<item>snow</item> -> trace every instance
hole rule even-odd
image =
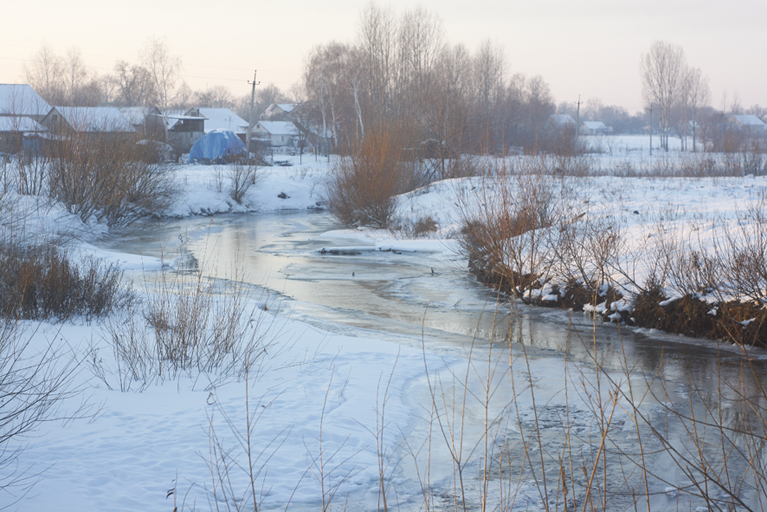
[[[285,121],[260,121],[256,123],[256,128],[260,126],[266,133],[275,136],[282,135],[295,136],[299,134],[298,130],[293,122]]]
[[[116,132],[131,133],[136,131],[131,124],[116,107],[72,107],[56,106],[55,109],[66,121],[72,128],[79,132]]]
[[[260,372],[249,379],[250,412],[257,411],[252,441],[266,470],[257,480],[265,492],[263,509],[283,509],[289,497],[297,509],[318,510],[321,495],[316,458],[323,452],[332,481],[344,483],[337,508],[348,498],[351,510],[375,509],[378,472],[375,435],[385,393],[387,434],[385,448],[390,451],[401,442],[404,432],[418,433],[417,420],[423,412],[416,396],[425,393],[425,364],[436,371],[449,371],[466,363],[463,354],[446,350],[439,354],[390,341],[327,332],[299,321],[272,314],[268,297],[250,297],[248,307],[259,311],[252,335],[269,343],[259,360]],[[19,467],[37,476],[37,485],[13,507],[23,510],[80,511],[84,510],[147,511],[173,510],[172,500],[187,509],[209,509],[211,429],[243,461],[234,430],[245,428],[245,383],[242,376],[216,381],[216,375],[185,373],[147,386],[143,392],[122,392],[114,371],[99,379],[85,362],[76,378],[95,411],[89,420],[46,422],[25,441]],[[561,179],[566,187],[574,190],[587,217],[607,219],[623,226],[627,255],[664,229],[675,231],[706,248],[716,240],[714,226],[732,222],[761,194],[767,193],[767,177],[705,178],[600,177]],[[224,213],[302,210],[321,207],[328,163],[307,158],[299,167],[297,157],[286,157],[294,166],[263,168],[241,204],[228,197],[227,166],[178,165],[172,170],[179,194],[167,214],[178,217]],[[459,251],[455,237],[461,225],[457,194],[482,186],[479,178],[439,182],[399,197],[397,219],[403,223],[431,215],[439,229],[426,238],[410,239],[390,231],[353,228],[328,232],[324,236],[360,241],[347,249],[445,254]],[[107,229],[99,224],[84,225],[60,206],[29,197],[16,197],[13,206],[2,215],[22,215],[27,233],[63,233],[76,240],[75,252],[115,261],[125,270],[161,271],[163,263],[155,258],[104,251],[91,243]],[[108,347],[106,325],[77,320],[58,325],[42,323],[37,330],[29,324],[38,348],[49,342],[73,348],[80,355],[114,370],[116,362]],[[534,371],[541,375],[561,375],[561,362],[533,361]],[[559,395],[559,383],[542,382],[539,401],[548,403]],[[404,499],[419,500],[418,491],[401,482]],[[431,478],[438,483],[451,463],[447,459]],[[239,493],[245,491],[245,478],[238,473],[232,477]],[[16,501],[13,495],[1,494],[0,508]],[[540,291],[543,301],[559,300],[549,289]],[[529,507],[538,507],[536,494],[530,491]],[[628,310],[625,301],[612,306],[612,310]],[[604,302],[592,310],[606,311]],[[64,410],[77,404],[67,401]]]
[[[0,115],[11,115],[40,117],[44,116],[51,110],[51,106],[30,86],[26,84],[0,84]]]
[[[0,119],[0,132],[48,132],[47,128],[32,119],[28,117],[2,116]]]
[[[248,122],[237,115],[228,108],[199,108],[199,113],[206,118],[204,125],[205,134],[215,130],[226,130],[231,131],[237,134],[243,134],[247,133]]]

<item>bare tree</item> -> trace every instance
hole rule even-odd
[[[333,145],[338,148],[341,126],[347,126],[350,132],[356,124],[364,132],[363,119],[355,115],[356,108],[367,102],[367,94],[360,100],[357,76],[367,76],[358,53],[348,45],[336,42],[332,42],[314,48],[308,60],[303,82],[307,101],[312,105],[315,119],[314,128],[323,141],[332,133]]]
[[[469,102],[471,86],[471,57],[463,45],[443,48],[436,67],[431,88],[424,102],[425,110],[424,117],[428,135],[437,141],[440,180],[452,174],[446,167],[447,160],[460,154],[464,137],[468,128]]]
[[[115,97],[114,102],[123,106],[147,106],[158,104],[157,92],[155,86],[155,82],[153,77],[147,68],[137,65],[131,65],[125,61],[121,60],[115,64],[114,76],[112,74],[111,80],[115,88]]]
[[[63,62],[63,75],[64,93],[68,104],[71,106],[83,106],[87,105],[87,86],[89,79],[89,74],[86,67],[79,49],[73,47],[67,53],[66,59]]]
[[[660,117],[661,135],[661,143],[664,149],[668,152],[668,135],[672,112],[673,108],[683,82],[686,68],[684,52],[682,48],[663,41],[656,41],[651,44],[650,50],[647,54],[643,54],[640,60],[640,74],[642,81],[642,92],[644,101],[648,104],[657,104]]]
[[[44,44],[38,50],[30,62],[25,62],[24,67],[25,78],[29,85],[51,105],[61,105],[64,95],[62,84],[64,69],[64,64],[62,60],[55,52],[50,45]]]
[[[433,84],[434,71],[440,57],[443,46],[443,33],[441,20],[427,11],[423,8],[415,8],[404,13],[401,19],[398,33],[397,48],[397,73],[395,87],[395,100],[397,104],[396,108],[399,113],[413,111],[419,118],[426,99]]]
[[[142,63],[152,76],[158,96],[160,107],[164,111],[177,101],[181,94],[180,80],[179,75],[182,69],[182,62],[180,57],[172,54],[165,39],[152,38],[148,41],[140,54]]]
[[[474,122],[475,128],[474,141],[475,145],[482,146],[491,151],[495,150],[501,141],[498,114],[498,107],[504,96],[505,87],[506,59],[502,47],[486,39],[480,46],[473,60],[475,118]]]
[[[364,56],[364,64],[368,70],[370,98],[372,105],[372,113],[379,114],[385,114],[389,112],[392,98],[394,61],[396,57],[396,27],[394,15],[391,9],[383,9],[372,3],[362,11],[358,46]]]
[[[194,93],[195,105],[199,107],[220,108],[230,108],[234,106],[234,98],[230,90],[224,86],[216,85],[217,86],[212,86],[202,91],[198,91]]]
[[[710,100],[710,93],[708,77],[702,74],[701,69],[692,67],[687,69],[684,82],[685,100],[690,116],[691,125],[693,134],[693,152],[697,152],[697,147],[696,143],[698,111],[703,107],[707,106]]]

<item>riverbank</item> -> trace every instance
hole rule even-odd
[[[443,395],[444,404],[430,404],[429,383],[438,381],[459,394],[470,354],[506,368],[512,356],[501,352],[491,360],[484,348],[445,345],[420,348],[420,337],[365,333],[365,328],[329,330],[283,314],[280,293],[241,292],[237,304],[227,297],[235,280],[196,278],[203,273],[183,251],[189,243],[180,231],[167,258],[142,253],[140,232],[133,241],[135,252],[106,251],[93,243],[109,231],[100,223],[85,224],[58,205],[20,196],[14,207],[3,210],[31,233],[57,232],[76,255],[100,257],[146,277],[135,290],[139,307],[114,314],[98,322],[76,317],[66,322],[19,322],[26,329],[18,339],[30,340],[29,356],[53,349],[62,359],[77,361],[77,372],[70,378],[76,393],[59,404],[60,417],[77,411],[83,397],[95,407],[72,422],[52,418],[11,447],[26,445],[18,460],[21,470],[40,477],[30,493],[8,485],[5,506],[19,498],[20,510],[167,510],[174,499],[179,510],[214,508],[212,493],[222,483],[215,476],[224,461],[216,450],[224,449],[241,464],[247,459],[240,434],[251,431],[262,509],[314,509],[332,497],[322,487],[335,485],[335,505],[375,510],[381,478],[380,460],[401,455],[383,472],[403,510],[422,508],[425,498],[413,478],[423,474],[425,453],[415,443],[443,444],[437,418],[456,420],[451,394]],[[625,241],[619,261],[630,262],[635,272],[613,272],[614,281],[627,288],[644,279],[651,258],[640,241],[701,232],[708,223],[732,225],[764,187],[764,178],[679,179],[605,178],[565,178],[556,182],[581,217],[612,224]],[[582,352],[579,361],[589,361],[590,346],[568,346],[566,323],[530,326],[520,319],[519,332],[528,336],[530,359],[516,358],[509,369],[530,385],[537,395],[515,393],[511,402],[507,372],[487,376],[472,365],[471,397],[479,397],[488,382],[501,391],[489,413],[480,399],[465,400],[466,418],[500,417],[491,445],[522,424],[531,429],[537,414],[568,409],[580,434],[575,451],[590,447],[588,437],[597,434],[586,398],[565,400],[561,392],[580,378],[593,382],[595,373],[577,363],[581,377],[562,375],[562,354]],[[315,162],[310,165],[268,168],[239,204],[227,193],[225,176],[215,167],[183,166],[172,169],[179,194],[166,216],[193,218],[211,232],[218,231],[219,214],[317,209],[327,164]],[[413,250],[424,269],[419,285],[445,268],[430,268],[432,255],[456,251],[464,219],[460,197],[483,188],[480,178],[440,182],[399,197],[395,222],[402,230],[343,229],[321,234],[324,239],[336,237],[387,250],[386,257]],[[131,352],[119,348],[151,348],[155,342],[180,333],[213,345],[228,324],[243,342],[241,352],[227,352],[226,365],[173,368],[151,356],[144,366],[129,366]],[[434,449],[431,488],[442,493],[454,487],[455,466],[449,449]],[[470,455],[458,466],[467,476],[466,490],[473,494],[481,488],[480,456]],[[541,492],[524,477],[514,490],[523,507],[541,506]],[[326,278],[343,283],[353,279],[374,290],[377,275],[357,275],[345,268]],[[650,375],[657,371],[658,344],[644,348],[638,361]],[[490,438],[480,424],[466,423],[466,449]],[[599,346],[614,356],[612,333],[598,333]],[[232,478],[237,493],[246,493],[249,477],[239,472]],[[464,273],[468,257],[454,256],[455,273]],[[236,310],[246,314],[234,323],[216,323]],[[428,326],[428,303],[412,312]],[[409,229],[429,216],[434,230]],[[303,258],[346,258],[314,251]],[[391,281],[401,281],[394,261],[388,268]],[[436,289],[428,300],[445,301],[448,294]],[[252,358],[246,385],[242,354]],[[447,435],[462,436],[463,429],[452,422]],[[668,480],[682,488],[684,478],[667,474]],[[619,412],[615,420],[626,426],[632,419]],[[207,324],[191,322],[207,310]],[[571,425],[553,424],[552,436]],[[271,239],[268,251],[283,250]],[[451,299],[446,309],[463,307]],[[667,363],[680,376],[685,371]],[[535,408],[535,398],[548,405]],[[118,228],[107,236],[121,237]],[[622,367],[616,358],[609,368]],[[403,441],[414,444],[403,452]],[[683,404],[687,397],[670,397]],[[115,339],[138,344],[115,344]]]

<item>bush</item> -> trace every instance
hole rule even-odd
[[[127,140],[94,139],[83,136],[72,136],[65,139],[58,148],[50,166],[49,185],[49,196],[64,203],[69,211],[80,216],[84,222],[94,217],[99,220],[105,220],[110,226],[125,225],[145,216],[159,213],[170,204],[173,191],[166,166],[144,162],[142,148]]]
[[[253,163],[234,162],[227,167],[227,172],[230,183],[230,195],[235,202],[241,203],[245,195],[248,191],[257,181],[257,165]]]
[[[326,198],[329,211],[340,221],[349,225],[368,225],[381,228],[387,226],[395,210],[395,196],[408,190],[413,184],[413,166],[407,165],[403,160],[403,136],[393,124],[380,123],[369,128],[359,149],[350,156],[339,159],[334,166],[332,174],[326,185]]]
[[[563,218],[567,196],[565,190],[556,190],[557,181],[548,176],[529,174],[511,174],[509,169],[502,168],[493,175],[483,179],[476,196],[459,198],[463,225],[459,242],[464,253],[468,257],[470,267],[484,282],[500,285],[502,289],[522,295],[525,290],[539,287],[551,271],[554,261],[550,250],[551,236],[547,228],[559,224]]]
[[[43,319],[54,317],[62,321],[76,315],[83,315],[87,318],[105,316],[113,310],[129,303],[133,294],[123,285],[122,274],[114,264],[107,264],[96,258],[87,258],[80,264],[73,263],[66,252],[52,244],[26,245],[5,241],[0,243],[0,314],[6,318]]]
[[[265,355],[278,353],[282,348],[272,348],[276,335],[264,321],[267,317],[267,304],[255,301],[250,289],[238,276],[220,281],[205,279],[199,270],[186,269],[174,275],[162,273],[145,301],[130,308],[121,316],[110,317],[106,326],[106,341],[115,356],[116,368],[110,368],[94,353],[92,365],[94,374],[103,380],[110,388],[143,390],[152,383],[175,378],[184,373],[206,373],[211,385],[241,376],[245,370],[256,376],[265,360]]]

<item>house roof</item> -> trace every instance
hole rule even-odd
[[[172,129],[180,120],[189,118],[192,116],[188,116],[188,110],[176,109],[166,110],[162,115],[166,121],[167,129]]]
[[[198,108],[199,113],[206,118],[204,129],[205,133],[209,133],[215,130],[226,130],[231,131],[237,134],[246,134],[249,123],[237,115],[228,108]]]
[[[593,130],[605,130],[608,128],[603,122],[599,121],[584,121],[583,123],[588,129]]]
[[[51,110],[51,106],[30,86],[26,84],[0,84],[0,115],[37,116],[44,116]]]
[[[765,128],[765,124],[760,118],[755,115],[749,115],[733,115],[732,117],[740,124],[744,126],[757,127]]]
[[[295,109],[297,106],[297,104],[278,104],[276,105],[284,111],[284,112],[288,113]]]
[[[54,108],[66,121],[72,128],[79,132],[119,132],[126,133],[135,132],[135,130],[128,120],[124,117],[116,107],[64,107],[56,106]]]
[[[260,126],[271,135],[285,135],[296,136],[300,134],[294,123],[285,121],[260,121],[254,126]]]
[[[278,108],[284,112],[289,113],[296,108],[299,104],[285,103],[281,103],[279,104],[272,104],[267,107],[266,112],[271,113]]]
[[[28,117],[12,116],[0,116],[0,132],[39,132],[48,131],[45,127],[36,121]]]
[[[553,123],[558,125],[575,124],[575,120],[568,114],[551,114],[549,118]]]
[[[159,111],[156,107],[140,106],[136,106],[132,107],[118,107],[118,110],[133,126],[145,124],[148,116],[152,113],[159,115]]]

